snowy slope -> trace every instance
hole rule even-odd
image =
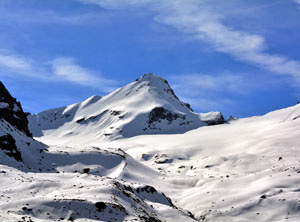
[[[0,221],[121,221],[142,221],[146,222],[175,221],[184,221],[191,222],[195,221],[189,212],[177,208],[167,196],[153,187],[140,182],[141,181],[149,182],[149,177],[159,179],[160,174],[142,165],[120,150],[114,152],[100,149],[95,147],[88,150],[80,150],[83,152],[67,152],[71,147],[49,147],[49,151],[43,153],[42,166],[51,163],[52,169],[43,169],[37,172],[35,168],[16,168],[0,163],[1,170],[0,173],[1,178],[0,187]]]
[[[41,167],[41,153],[43,153],[47,146],[40,143],[34,140],[26,135],[10,124],[5,120],[0,118],[0,164],[3,164],[18,168],[26,169],[27,168],[35,168],[37,169]],[[44,164],[43,168],[47,168],[48,166]]]
[[[189,105],[181,102],[176,96],[166,80],[153,74],[146,74],[127,86],[123,87],[104,97],[95,96],[88,99],[84,102],[61,108],[45,111],[28,117],[30,129],[35,137],[44,136],[54,138],[63,138],[71,141],[75,138],[88,137],[91,139],[114,139],[145,134],[159,134],[182,133],[209,124],[216,124],[224,122],[223,116],[218,112],[213,112],[206,114],[196,114],[190,109]]]
[[[195,221],[189,212],[177,208],[167,196],[153,187],[148,185],[149,179],[160,178],[160,174],[138,162],[121,150],[106,150],[95,147],[83,148],[76,150],[70,147],[48,147],[32,139],[2,119],[0,119],[0,136],[1,140],[0,149],[0,221],[121,221],[151,221],[155,222],[164,221]],[[7,144],[3,138],[13,139],[13,143]]]
[[[184,134],[170,135],[156,135],[140,136],[101,145],[113,147],[121,147],[138,160],[165,175],[166,179],[164,183],[167,187],[161,188],[179,206],[191,211],[199,221],[299,221],[300,215],[300,146],[299,142],[300,134],[300,105],[298,105],[269,113],[264,116],[235,120],[230,123],[211,127],[202,127]]]
[[[233,120],[229,124],[201,127],[183,134],[165,135],[145,135],[104,142],[94,141],[94,146],[116,148],[121,148],[137,160],[160,173],[155,179],[149,178],[148,184],[157,188],[171,198],[176,205],[192,212],[197,220],[206,221],[299,221],[300,215],[300,147],[299,143],[300,133],[300,104],[272,112],[262,116]],[[80,145],[86,144],[90,141],[82,137],[81,144],[78,140],[72,149],[81,150]],[[63,144],[64,139],[52,141],[52,143]]]
[[[142,179],[135,177],[135,181],[143,182],[157,188],[170,197],[175,205],[192,212],[198,221],[287,221],[299,221],[300,215],[300,147],[299,143],[300,133],[300,104],[294,106],[268,113],[267,115],[242,119],[232,120],[227,124],[212,126],[206,126],[191,130],[183,134],[167,134],[143,135],[115,140],[101,140],[81,135],[72,137],[72,141],[61,137],[57,139],[45,136],[38,139],[49,144],[68,144],[74,150],[78,152],[87,145],[113,149],[122,148],[136,160],[146,165],[159,173],[160,175]]]
[[[2,99],[8,98],[8,102],[0,107],[0,217],[0,221],[99,221],[142,221],[146,222],[175,221],[195,221],[192,214],[176,207],[166,195],[152,186],[147,185],[150,178],[159,180],[160,174],[138,162],[120,149],[113,149],[107,150],[96,147],[88,147],[77,150],[72,147],[50,147],[34,140],[28,130],[27,121],[20,105],[2,85],[1,92],[5,92],[6,96],[1,95]],[[18,109],[14,109],[14,103],[18,104]]]

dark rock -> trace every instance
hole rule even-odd
[[[139,217],[141,222],[160,222],[162,221],[154,217],[150,216],[146,217],[147,216],[141,216]]]
[[[163,91],[167,91],[166,92],[172,95],[179,101],[179,99],[174,92],[174,90],[170,88],[169,84],[168,86],[169,88]]]
[[[8,135],[0,136],[0,150],[3,150],[5,154],[9,156],[14,158],[15,160],[19,162],[22,161],[22,157],[20,152],[17,148],[16,146],[16,142],[14,138],[11,135],[7,134]]]
[[[77,123],[81,123],[81,122],[85,121],[85,118],[80,118],[82,119],[76,120]]]
[[[95,203],[95,205],[98,211],[102,211],[106,208],[106,204],[103,202],[99,202]]]
[[[238,118],[234,116],[230,115],[228,119],[227,118],[226,122],[229,122],[234,120],[237,120]]]
[[[153,108],[149,114],[149,120],[146,122],[149,124],[151,124],[155,122],[160,122],[162,120],[166,120],[171,124],[173,120],[175,120],[179,118],[184,120],[186,117],[184,115],[176,113],[173,113],[166,109],[162,107],[155,107],[154,110]]]
[[[142,159],[146,161],[148,161],[151,157],[151,155],[149,154],[142,154]]]
[[[262,199],[266,199],[267,198],[265,194],[260,197]]]
[[[173,161],[173,159],[165,158],[160,158],[162,159],[158,159],[154,161],[155,163],[159,164],[172,163]]]
[[[21,106],[20,102],[19,102],[13,97],[11,95],[5,87],[1,81],[0,82],[0,118],[2,118],[15,127],[26,134],[27,136],[32,137],[32,135],[29,130],[28,125],[27,115],[24,112]]]
[[[120,115],[121,111],[118,111],[112,110],[111,109],[110,114],[116,116]]]
[[[213,125],[224,124],[225,122],[224,116],[220,113],[220,114],[217,118],[210,120],[206,121],[202,121],[204,122],[208,125],[210,126]]]
[[[83,169],[83,173],[89,174],[88,173],[90,172],[90,168],[85,168]]]
[[[192,109],[190,104],[188,103],[183,103],[190,111],[194,112],[194,110]]]
[[[146,185],[146,186],[141,187],[137,188],[137,192],[140,193],[140,192],[153,193],[157,192],[155,188],[151,186]]]
[[[23,207],[22,209],[23,211],[27,211],[31,212],[33,210],[31,208]]]

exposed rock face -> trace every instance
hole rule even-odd
[[[225,122],[225,120],[222,114],[220,112],[220,114],[217,118],[210,120],[206,121],[202,121],[208,124],[209,125],[213,125],[224,124]]]
[[[26,134],[27,136],[32,137],[32,135],[29,130],[28,126],[28,122],[26,114],[24,113],[20,103],[13,97],[11,95],[5,87],[1,81],[0,82],[0,118],[2,118],[15,127]]]
[[[234,116],[230,115],[228,119],[226,121],[227,123],[231,121],[237,120],[238,118]]]
[[[16,146],[16,142],[14,138],[10,135],[9,134],[1,136],[0,137],[0,150],[3,150],[5,154],[9,156],[14,158],[17,161],[22,161],[21,153],[20,152],[17,148]]]
[[[152,124],[154,122],[158,122],[164,119],[166,119],[170,125],[172,122],[172,121],[177,119],[180,118],[184,120],[186,117],[184,115],[170,112],[169,110],[165,109],[162,107],[156,107],[150,112],[149,117],[148,124]]]

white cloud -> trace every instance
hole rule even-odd
[[[56,75],[57,78],[61,78],[66,80],[72,82],[85,85],[92,85],[96,82],[98,82],[98,78],[97,78],[95,73],[94,72],[87,69],[76,64],[72,58],[68,58],[62,57],[61,58],[57,58],[55,59],[51,62],[53,70],[53,74]]]
[[[48,81],[60,81],[69,82],[81,85],[84,85],[99,89],[104,92],[110,92],[118,86],[116,81],[104,78],[100,73],[81,66],[76,63],[74,59],[70,58],[63,57],[57,58],[49,62],[45,62],[43,63],[32,60],[13,52],[4,50],[0,50],[0,76],[20,77],[20,76],[40,79]]]
[[[300,0],[293,0],[297,3],[300,4]]]
[[[46,78],[40,74],[44,72],[42,71],[41,73],[40,67],[34,65],[34,61],[23,56],[8,50],[0,50],[0,64],[1,70],[3,70],[0,74],[1,75],[9,75],[11,76],[13,72],[15,76],[16,75],[22,75],[30,77],[41,78]]]
[[[24,57],[9,51],[5,50],[0,50],[0,66],[3,66],[9,69],[26,70],[31,70],[32,68],[32,61]]]
[[[195,73],[193,74],[179,75],[171,77],[172,86],[177,89],[181,92],[185,92],[190,95],[194,93],[197,93],[205,91],[225,91],[240,92],[244,90],[244,83],[245,81],[241,75],[234,75],[229,73],[220,75],[212,75]]]
[[[300,62],[289,58],[285,56],[268,53],[266,41],[263,36],[235,29],[229,25],[228,20],[225,26],[224,20],[229,12],[223,13],[221,9],[218,9],[219,1],[211,0],[167,0],[163,1],[153,0],[130,0],[126,1],[120,0],[76,0],[82,2],[96,4],[104,8],[117,9],[128,7],[143,7],[155,13],[154,19],[160,23],[169,25],[195,39],[209,43],[216,51],[228,54],[240,61],[246,62],[269,71],[275,74],[286,75],[294,78],[295,82],[300,85]],[[299,4],[300,0],[294,0]],[[230,4],[229,1],[225,3]]]
[[[0,65],[5,66],[8,68],[13,69],[22,69],[29,70],[31,69],[31,65],[30,61],[26,60],[26,59],[19,56],[18,55],[10,54],[6,52],[0,52]]]
[[[114,80],[112,80],[106,79],[102,77],[97,73],[96,72],[80,66],[71,58],[61,57],[55,59],[51,62],[53,71],[53,73],[57,78],[66,80],[75,83],[83,85],[91,86],[95,86],[101,89],[102,91],[107,92],[111,91],[117,84]]]

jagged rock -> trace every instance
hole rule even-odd
[[[223,116],[221,112],[208,112],[210,113],[200,114],[201,121],[202,121],[208,125],[213,125],[224,124],[225,122],[224,116]]]
[[[20,103],[13,97],[11,95],[5,87],[1,81],[0,82],[0,118],[4,119],[13,126],[14,126],[18,129],[26,134],[27,136],[32,137],[32,135],[29,130],[28,125],[27,115],[24,113]]]
[[[149,117],[148,124],[151,124],[155,122],[158,122],[165,119],[166,120],[167,120],[169,124],[171,124],[173,120],[177,120],[175,119],[180,118],[184,120],[186,117],[184,115],[176,113],[173,113],[166,109],[162,107],[156,107],[150,112]]]
[[[8,134],[6,135],[0,136],[0,150],[3,150],[5,154],[9,156],[14,158],[15,160],[19,162],[22,161],[22,157],[20,152],[17,148],[16,146],[16,142],[14,138],[10,135]]]
[[[234,120],[237,120],[238,118],[234,116],[230,115],[228,119],[227,118],[226,122],[229,122]]]

